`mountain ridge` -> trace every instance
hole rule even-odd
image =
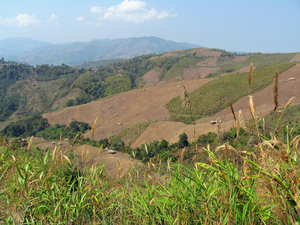
[[[178,49],[186,49],[199,47],[201,46],[187,43],[179,43],[152,36],[148,37],[137,37],[113,39],[95,39],[85,42],[78,42],[57,44],[53,44],[45,42],[41,42],[28,38],[20,38],[19,42],[26,41],[31,43],[31,45],[25,49],[20,47],[13,49],[11,44],[9,49],[5,48],[10,39],[0,40],[0,57],[4,57],[6,60],[23,61],[31,65],[39,65],[46,64],[59,65],[63,64],[72,65],[80,64],[86,61],[93,61],[106,59],[121,58],[127,59],[128,58],[132,58],[139,55],[151,54],[155,53],[157,54]],[[12,39],[16,42],[18,38]],[[36,47],[31,47],[35,44],[36,42]]]

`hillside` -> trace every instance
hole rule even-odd
[[[72,118],[78,121],[83,121],[92,124],[97,116],[98,118],[94,138],[97,140],[107,138],[133,125],[150,121],[165,121],[169,119],[169,114],[164,105],[174,97],[181,93],[180,82],[175,82],[164,85],[159,85],[154,87],[143,89],[132,90],[107,99],[101,100],[78,106],[65,108],[55,112],[51,112],[43,115],[44,118],[47,118],[50,124],[68,124]],[[213,79],[199,79],[194,81],[183,81],[189,91],[192,91]],[[90,133],[86,133],[85,137],[91,137]],[[117,124],[122,122],[122,125]]]
[[[189,125],[178,122],[171,122],[161,122],[150,124],[145,131],[132,145],[133,148],[141,146],[144,143],[151,143],[151,142],[164,139],[171,143],[178,141],[178,135],[184,132],[188,135],[190,141],[194,140],[194,136],[193,125]],[[279,107],[284,107],[289,100],[294,96],[293,105],[300,105],[300,64],[297,64],[279,75]],[[235,125],[231,111],[227,101],[227,107],[219,112],[211,116],[200,119],[196,121],[195,130],[196,131],[195,135],[196,139],[200,134],[205,134],[209,132],[213,132],[218,133],[219,131],[217,125],[211,125],[209,121],[219,118],[222,120],[221,127],[221,132],[228,130]],[[255,93],[252,93],[256,108],[256,117],[262,117],[273,111],[274,107],[274,103],[273,92],[274,84],[270,84],[269,86]],[[232,105],[237,116],[238,111],[241,110],[242,112],[244,122],[252,118],[249,112],[248,102],[250,97],[246,96],[242,98]],[[290,76],[297,79],[294,81],[289,81]]]
[[[231,84],[226,86],[229,92],[232,85],[238,87],[233,81],[247,75],[240,72],[247,70],[246,62],[254,60],[254,75],[259,77],[256,81],[259,85],[253,83],[252,92],[260,90],[267,86],[272,80],[273,73],[276,69],[285,70],[294,64],[285,62],[292,61],[299,62],[299,54],[294,53],[282,54],[256,54],[240,55],[231,53],[224,50],[199,48],[200,49],[179,50],[162,53],[139,56],[125,61],[94,69],[79,69],[70,67],[66,65],[58,66],[43,65],[35,67],[2,60],[0,65],[1,93],[0,110],[1,118],[0,129],[4,128],[9,121],[27,117],[36,112],[44,113],[49,112],[61,113],[63,120],[59,122],[67,125],[73,113],[63,114],[81,107],[69,108],[61,111],[55,112],[67,106],[74,106],[89,103],[94,104],[98,103],[97,99],[107,99],[99,101],[107,104],[112,98],[116,105],[117,115],[121,111],[128,111],[128,117],[117,118],[123,120],[116,122],[114,117],[102,122],[108,126],[115,126],[118,122],[125,123],[128,128],[135,124],[151,121],[173,119],[174,113],[170,114],[164,106],[172,99],[181,94],[182,89],[177,87],[189,79],[194,85],[192,89],[196,93],[199,87],[204,88],[198,90],[213,89],[213,85],[220,86],[219,84],[228,82]],[[210,116],[222,110],[228,103],[229,99],[221,100],[214,109],[202,106],[198,109],[212,110],[205,114],[194,111],[195,119],[205,116]],[[109,128],[104,128],[110,132],[102,131],[99,137],[108,137],[121,131],[125,125],[115,127],[112,132]],[[80,110],[78,113],[89,111],[90,119],[82,119],[91,124],[98,114],[91,109]],[[150,104],[155,96],[162,99],[153,109]],[[246,93],[239,94],[235,91],[235,99],[231,99],[234,103]],[[189,113],[181,110],[181,106],[179,103],[180,114],[189,119]],[[219,79],[212,82],[206,79],[196,79],[205,77],[214,77]],[[132,89],[142,88],[154,85],[145,91]],[[130,97],[131,93],[139,93],[142,92],[142,96],[134,94]],[[110,112],[105,112],[104,115],[115,115]],[[258,74],[269,75],[266,79]],[[142,109],[141,117],[137,116],[140,109]],[[103,110],[106,106],[102,105],[98,110]],[[171,91],[168,85],[175,85]],[[116,95],[125,92],[125,101],[123,95]],[[235,67],[226,69],[227,65]],[[228,94],[220,92],[222,96]],[[213,105],[204,101],[202,103]],[[266,83],[261,83],[261,78]],[[188,92],[192,91],[187,86]],[[139,105],[139,100],[144,103]],[[242,86],[240,90],[246,90]],[[140,119],[134,121],[135,117]],[[176,83],[173,81],[181,81]]]
[[[216,80],[209,83],[189,94],[188,96],[190,100],[190,108],[187,110],[182,107],[182,100],[178,97],[171,100],[166,106],[170,113],[172,121],[191,122],[203,117],[212,116],[226,107],[231,100],[232,104],[242,97],[256,92],[263,89],[273,82],[273,77],[278,69],[280,73],[295,65],[296,64],[291,62],[289,63],[279,64],[274,66],[266,67],[262,69],[257,69],[253,71],[253,79],[251,89],[248,88],[248,72],[223,76]],[[205,106],[209,105],[209,107]]]
[[[151,121],[158,121],[147,126],[144,132],[132,143],[132,147],[138,147],[142,144],[164,139],[171,143],[178,142],[178,135],[185,132],[193,140],[193,126],[177,122],[168,122],[170,115],[163,105],[171,100],[173,96],[182,94],[181,82],[173,83],[148,88],[144,91],[140,89],[127,92],[108,99],[70,108],[66,108],[60,111],[42,115],[48,119],[51,124],[61,123],[68,124],[72,118],[92,124],[96,116],[98,119],[94,138],[97,140],[110,137],[117,134],[123,130],[125,131],[133,125]],[[300,76],[300,63],[280,74],[279,85],[279,99],[280,107],[283,107],[292,96],[295,96],[294,104],[300,104],[300,92],[299,88]],[[222,119],[222,129],[226,130],[233,126],[233,118],[231,112],[226,108],[219,113],[196,121],[196,131],[195,136],[205,133],[212,132],[218,132],[216,125],[211,125],[209,121],[214,120],[219,117]],[[265,98],[265,96],[273,96],[273,83],[260,91],[253,94],[258,116],[263,116],[270,112],[274,106],[273,102],[273,98]],[[182,82],[186,87],[188,92],[191,92],[199,87],[201,88],[218,80],[197,79],[199,80],[184,81]],[[236,112],[241,108],[245,119],[250,118],[248,115],[248,97],[246,96],[235,103],[233,106]],[[287,81],[291,77],[295,77],[296,81]],[[91,137],[89,132],[84,137]],[[125,139],[130,143],[130,138]],[[140,129],[144,128],[137,128],[136,133]],[[122,126],[117,124],[122,122]]]
[[[126,61],[126,59],[116,58],[114,59],[108,59],[93,61],[85,61],[82,63],[77,65],[73,65],[73,67],[78,68],[82,68],[86,69],[91,68],[104,67],[112,64]]]

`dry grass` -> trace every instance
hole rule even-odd
[[[95,131],[98,118],[97,116],[95,120],[94,121],[94,125],[93,123],[91,135],[93,138]]]
[[[191,107],[191,103],[189,98],[187,94],[185,86],[181,83],[182,89],[183,87],[183,91],[181,97],[181,98],[183,102],[182,101],[182,106],[185,110],[186,109]]]
[[[248,80],[249,88],[249,94],[251,91],[251,86],[252,74],[252,70],[253,64],[251,61],[250,67]]]
[[[234,121],[236,121],[236,118],[233,106],[231,102],[232,101],[229,101],[229,105],[231,110],[232,116],[233,114]]]
[[[275,104],[274,108],[274,112],[278,107],[278,103],[279,105],[278,100],[278,84],[279,72],[277,69],[274,83],[274,106]]]

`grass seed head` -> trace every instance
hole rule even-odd
[[[100,147],[98,152],[98,156],[99,156],[103,149],[103,142]]]
[[[79,134],[79,132],[74,138],[72,143],[74,144],[75,141]]]
[[[118,175],[122,172],[124,168],[127,164],[125,164],[120,168],[118,170]]]
[[[249,108],[251,115],[253,118],[254,120],[255,116],[255,113],[256,109],[255,104],[253,98],[253,96],[249,96]]]
[[[276,73],[274,85],[274,106],[275,104],[274,108],[274,112],[278,107],[278,82],[279,72],[277,69]]]
[[[242,121],[243,122],[242,116],[242,112],[243,111],[239,110],[238,116],[236,120],[236,126],[237,132],[237,136],[239,136],[239,132],[241,125]]]
[[[253,64],[251,61],[250,67],[248,80],[249,88],[249,94],[250,92],[251,85],[252,75],[252,70]]]
[[[62,155],[66,161],[70,164],[71,164],[70,160],[66,155]]]
[[[92,127],[92,131],[91,135],[93,138],[95,131],[96,125],[98,118],[97,116]]]
[[[29,141],[28,144],[27,149],[29,152],[30,148],[33,138],[33,136],[32,136]]]
[[[286,105],[285,104],[284,111],[290,104],[291,106],[292,101],[294,100],[295,96],[292,96],[294,97],[290,98]]]
[[[231,102],[232,101],[229,101],[229,105],[234,119],[236,122],[236,118],[233,106]]]
[[[132,153],[132,154],[135,159],[136,156],[133,150]]]
[[[52,154],[52,160],[54,160],[56,151],[57,149],[57,147],[55,147]]]

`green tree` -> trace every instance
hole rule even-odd
[[[166,140],[163,139],[160,143],[159,148],[162,149],[167,149],[169,144]]]
[[[179,137],[179,141],[177,143],[179,148],[183,148],[189,145],[188,141],[188,137],[186,133],[182,133],[184,134],[180,134]]]

